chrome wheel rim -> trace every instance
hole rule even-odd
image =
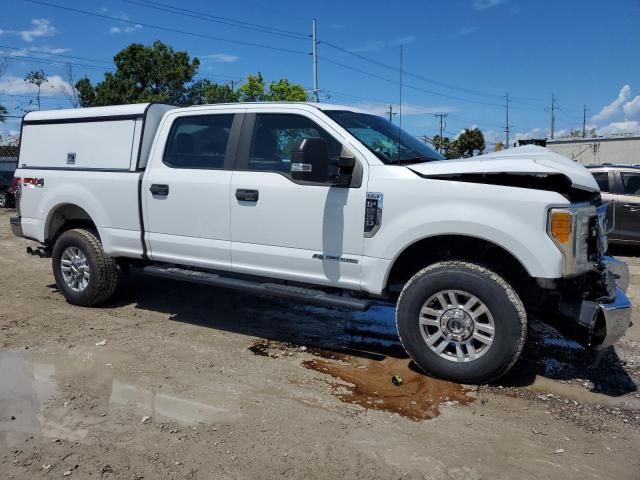
[[[491,347],[495,336],[495,326],[492,314],[484,302],[474,295],[461,290],[443,290],[431,296],[422,306],[419,316],[419,325],[422,336],[427,346],[440,357],[453,362],[468,362],[476,360],[486,354]]]
[[[82,292],[87,288],[90,278],[90,267],[86,255],[78,247],[70,246],[63,251],[60,262],[63,279],[67,286],[72,290],[76,292]]]

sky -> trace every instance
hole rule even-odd
[[[388,1],[370,0],[302,2],[298,0],[263,1],[149,0],[13,0],[0,19],[0,57],[8,58],[7,70],[0,79],[0,101],[13,117],[0,126],[0,136],[16,135],[19,131],[20,115],[33,108],[34,88],[22,80],[30,70],[43,69],[50,79],[43,89],[42,109],[70,108],[68,65],[75,80],[87,75],[95,84],[113,67],[112,56],[131,43],[149,44],[158,39],[201,60],[198,77],[239,85],[248,74],[260,71],[268,82],[285,77],[312,90],[311,21],[317,19],[320,101],[352,105],[383,115],[390,105],[399,114],[402,98],[402,127],[417,136],[439,134],[438,113],[446,113],[444,135],[455,138],[463,128],[478,127],[483,131],[489,147],[505,138],[506,98],[508,92],[511,141],[521,138],[549,136],[551,97],[556,96],[555,135],[563,136],[572,128],[582,128],[583,106],[587,107],[587,128],[597,128],[600,135],[640,133],[640,0],[458,0]],[[400,123],[400,115],[394,115],[393,122]],[[400,73],[400,49],[403,59]]]

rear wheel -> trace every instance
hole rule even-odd
[[[118,273],[116,261],[112,258],[105,254],[100,241],[96,234],[90,231],[82,229],[74,229],[65,232],[59,237],[54,246],[52,256],[52,267],[57,286],[69,303],[81,306],[91,306],[108,300],[113,294],[117,285]]]
[[[458,261],[448,261],[434,264],[415,274],[405,286],[398,301],[396,316],[398,332],[402,343],[414,362],[426,372],[438,377],[466,383],[483,383],[499,377],[508,371],[518,359],[525,342],[527,325],[525,309],[517,294],[506,281],[493,272],[479,265]]]
[[[5,208],[9,207],[10,203],[10,201],[9,194],[5,191],[0,191],[0,208]]]

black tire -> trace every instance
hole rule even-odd
[[[52,252],[52,267],[57,286],[69,303],[80,306],[93,306],[111,298],[116,288],[118,280],[118,270],[116,261],[104,253],[101,242],[95,233],[82,229],[73,229],[65,232],[57,239]],[[76,247],[86,256],[90,274],[88,283],[82,291],[74,291],[64,280],[61,261],[63,253],[69,247]]]
[[[433,264],[415,274],[404,286],[397,303],[396,318],[398,333],[403,346],[414,362],[427,373],[436,377],[468,384],[485,383],[494,380],[503,375],[514,365],[521,353],[526,339],[527,325],[527,318],[524,306],[517,294],[506,281],[495,273],[479,265],[460,261],[446,261]],[[446,290],[467,292],[483,302],[491,315],[494,327],[492,343],[482,355],[472,360],[456,361],[445,358],[428,346],[424,329],[429,328],[434,333],[429,335],[437,336],[438,327],[419,325],[424,304],[435,295]],[[449,354],[452,359],[455,352],[455,342],[443,337],[438,345],[451,342],[446,348],[454,351]],[[462,350],[468,354],[466,345]]]
[[[5,191],[0,191],[0,208],[8,208],[10,205],[11,201],[9,193]]]

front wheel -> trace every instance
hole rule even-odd
[[[433,264],[417,273],[407,282],[398,300],[396,315],[398,333],[401,341],[407,352],[417,365],[426,372],[437,377],[465,383],[483,383],[497,378],[506,373],[517,360],[523,348],[526,337],[527,319],[524,307],[517,294],[506,281],[495,273],[479,265],[460,261],[447,261]]]
[[[9,194],[5,191],[0,191],[0,208],[6,208],[10,206],[10,199]]]
[[[69,303],[81,306],[92,306],[107,300],[113,295],[117,284],[118,272],[116,261],[105,253],[100,240],[94,232],[82,229],[73,229],[65,232],[57,239],[52,252],[52,267],[57,286]]]

